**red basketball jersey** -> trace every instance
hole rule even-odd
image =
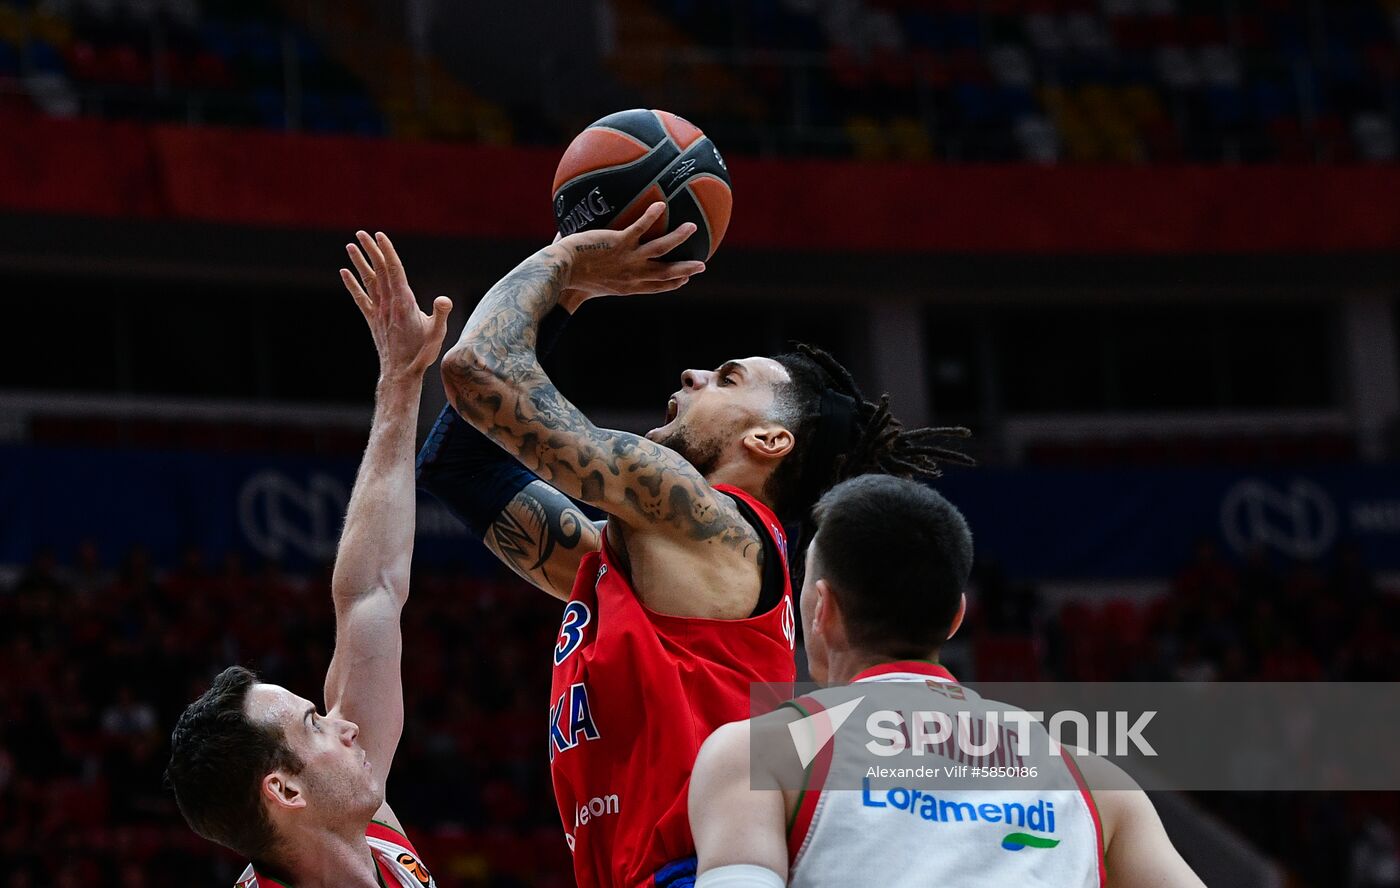
[[[768,612],[738,621],[660,615],[644,606],[605,541],[601,551],[587,555],[579,568],[554,651],[550,737],[550,759],[555,792],[579,888],[632,888],[651,885],[658,868],[695,853],[687,818],[688,779],[701,744],[719,725],[750,717],[750,684],[795,681],[795,628],[791,584],[786,565],[786,540],[780,523],[769,509],[740,489],[720,485],[773,542],[764,549],[782,562],[781,598]]]

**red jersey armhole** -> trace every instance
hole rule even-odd
[[[1106,875],[1106,851],[1102,825],[1099,813],[1091,792],[1078,766],[1073,760],[1073,754],[1067,754],[1064,748],[1060,746],[1060,755],[1071,774],[1089,810],[1095,828],[1096,844],[1096,858],[1098,873],[1098,883],[1101,888],[1107,884]]]
[[[378,820],[371,822],[366,830],[365,836],[390,842],[402,847],[416,857],[418,853],[410,840],[405,834]]]

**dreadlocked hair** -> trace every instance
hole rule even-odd
[[[874,472],[903,478],[931,478],[941,476],[941,464],[976,465],[972,457],[939,443],[942,439],[970,437],[970,430],[961,426],[908,429],[890,413],[888,393],[873,401],[867,400],[849,371],[825,350],[799,343],[794,351],[774,358],[788,370],[791,380],[779,394],[779,407],[797,441],[792,452],[780,463],[769,480],[767,492],[782,520],[806,522],[811,508],[824,492],[847,478]],[[834,460],[827,466],[813,466],[815,429],[821,418],[823,393],[830,390],[855,401],[850,440],[842,443]]]

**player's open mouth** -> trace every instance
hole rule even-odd
[[[678,400],[673,396],[667,404],[665,419],[665,424],[668,424],[677,418],[679,410]]]

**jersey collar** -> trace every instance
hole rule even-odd
[[[910,675],[917,679],[926,679],[930,678],[941,681],[956,682],[954,676],[942,665],[926,660],[906,660],[880,664],[861,671],[852,679],[852,683],[874,680],[891,680],[890,676],[901,675]]]
[[[261,888],[295,888],[289,883],[285,883],[275,878],[261,876],[254,869],[252,882],[240,882],[238,888],[244,885],[255,885]],[[376,880],[380,888],[387,888],[385,881],[381,863],[377,855],[374,859]]]

